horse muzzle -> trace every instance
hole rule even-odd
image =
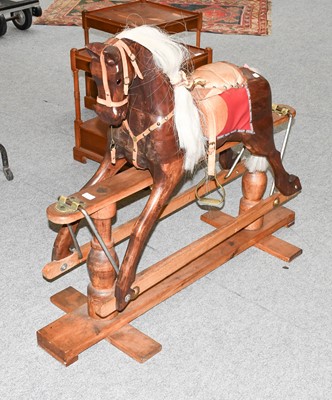
[[[103,105],[97,103],[95,106],[95,110],[101,120],[109,125],[115,126],[120,126],[122,122],[126,119],[127,112],[127,108],[126,105],[121,107],[107,107]]]

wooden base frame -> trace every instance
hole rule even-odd
[[[242,217],[239,226],[237,222],[238,218],[234,218],[220,211],[212,211],[202,215],[202,220],[216,227],[216,230],[164,260],[152,266],[137,276],[137,281],[140,285],[144,282],[149,282],[149,287],[121,313],[114,313],[114,318],[110,320],[94,319],[89,316],[85,296],[72,288],[68,288],[52,297],[51,301],[68,314],[41,329],[37,333],[38,344],[59,361],[67,366],[76,361],[80,353],[102,340],[106,340],[139,362],[144,362],[160,351],[161,345],[128,324],[158,304],[252,246],[264,250],[285,261],[290,261],[300,254],[302,250],[271,235],[282,227],[287,227],[293,224],[295,217],[294,212],[283,207],[275,207],[278,196],[274,195],[270,199],[263,201],[262,207],[266,209],[273,209],[265,215],[262,227],[254,231],[243,229],[232,235],[227,235],[227,229],[231,230],[248,222],[248,216]],[[208,236],[212,241],[214,237],[228,237],[206,252],[192,260],[174,272],[168,266],[184,252],[193,251],[206,241]],[[255,220],[257,208],[255,212],[249,211],[249,220]],[[161,270],[168,275],[165,279],[160,272]],[[155,284],[157,277],[163,279]]]

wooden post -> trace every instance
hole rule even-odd
[[[88,312],[90,317],[100,319],[95,310],[100,309],[100,305],[114,296],[114,292],[113,288],[116,277],[116,274],[111,264],[99,243],[97,239],[94,236],[91,242],[91,249],[87,259],[87,266],[90,279],[90,283],[88,287]],[[115,214],[116,208],[115,204],[112,204],[91,215],[96,228],[113,258],[118,263],[118,259],[114,250],[113,244],[111,227],[112,225],[112,218]],[[110,319],[114,317],[113,314]]]
[[[243,196],[240,201],[239,214],[242,214],[252,207],[259,203],[263,196],[266,189],[267,183],[267,179],[266,172],[257,171],[253,172],[246,171],[242,178],[242,190]],[[253,222],[244,229],[251,230],[256,230],[261,228],[263,224],[263,216]]]
[[[201,42],[201,35],[203,20],[203,14],[201,13],[199,13],[199,17],[196,30],[196,47],[198,47],[199,49]]]
[[[81,111],[80,97],[79,76],[79,70],[76,64],[76,58],[78,50],[74,47],[70,52],[71,67],[73,76],[74,92],[75,117],[74,124],[75,142],[75,146],[73,150],[75,159],[83,163],[86,163],[86,158],[79,154],[79,150],[81,147],[81,128],[83,121],[82,122]]]

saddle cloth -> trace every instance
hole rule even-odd
[[[217,63],[208,64],[198,68],[192,74],[191,79],[195,82],[195,86],[192,92],[193,97],[201,114],[202,129],[204,134],[210,141],[223,135],[228,135],[235,131],[239,131],[253,133],[251,118],[251,112],[250,95],[247,85],[247,81],[240,68],[232,64],[224,62],[215,62]]]

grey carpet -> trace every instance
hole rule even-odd
[[[50,284],[41,277],[41,269],[49,260],[55,232],[46,220],[45,209],[60,194],[72,194],[91,177],[97,166],[94,162],[80,164],[72,159],[74,106],[69,49],[83,47],[83,30],[79,27],[32,26],[28,31],[20,32],[9,23],[7,34],[0,39],[0,88],[1,96],[0,119],[0,141],[7,149],[14,180],[8,183],[0,172],[1,210],[0,244],[1,248],[0,395],[1,399],[136,399],[281,400],[332,399],[331,248],[331,141],[329,116],[331,105],[331,1],[276,0],[273,4],[271,36],[266,37],[202,34],[202,46],[212,46],[215,60],[225,60],[257,67],[271,82],[274,101],[288,103],[298,110],[285,158],[286,168],[302,178],[303,192],[288,205],[296,212],[296,225],[278,232],[278,236],[303,248],[303,254],[283,270],[284,263],[256,249],[249,250],[135,321],[134,325],[164,345],[162,352],[143,365],[138,364],[104,341],[80,355],[78,362],[66,368],[37,346],[35,332],[63,314],[48,301],[51,295],[70,285],[85,293],[88,277],[84,266]],[[141,269],[211,229],[199,222],[200,209],[193,205],[157,226],[140,265]],[[240,194],[238,183],[227,189],[227,211],[236,211]],[[144,200],[140,200],[129,210],[120,210],[119,220],[139,209]],[[192,33],[182,37],[190,43],[195,42]],[[89,235],[84,229],[79,239],[85,241]],[[44,10],[51,0],[42,0]],[[94,32],[95,39],[103,38],[101,34]],[[275,137],[280,145],[282,133]],[[119,248],[120,257],[124,250],[123,246]]]

